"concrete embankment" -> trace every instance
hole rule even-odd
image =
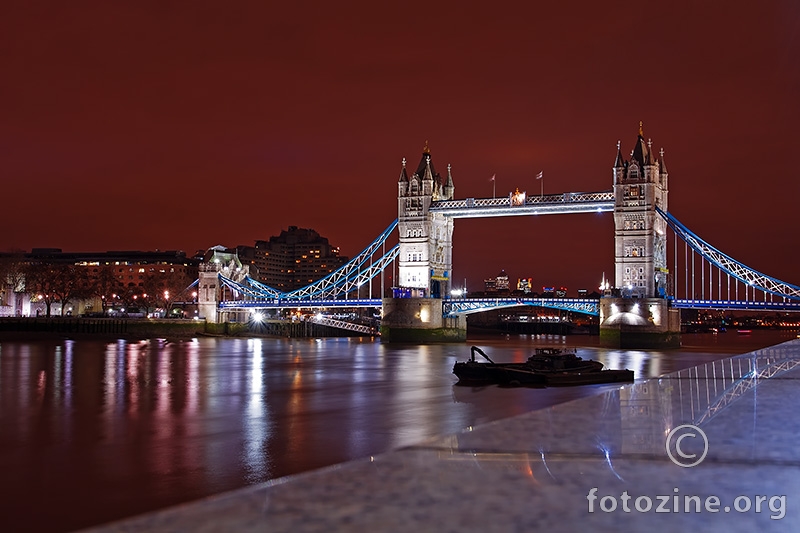
[[[0,339],[61,338],[89,338],[98,337],[121,338],[187,338],[196,336],[204,331],[205,323],[189,320],[130,319],[124,318],[39,317],[14,317],[12,318],[0,318]]]
[[[49,338],[187,338],[199,336],[249,336],[302,338],[364,336],[363,334],[313,323],[308,321],[268,321],[259,324],[243,323],[207,323],[205,321],[150,319],[62,317],[12,317],[0,319],[0,339],[10,339],[19,340]]]

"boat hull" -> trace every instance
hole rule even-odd
[[[494,384],[513,385],[538,385],[543,386],[546,378],[540,373],[529,370],[519,363],[496,364],[488,363],[469,362],[455,363],[453,372],[459,379],[459,384],[476,385]]]
[[[634,381],[634,372],[631,370],[600,370],[602,371],[579,372],[562,372],[547,374],[545,382],[546,386],[569,386],[626,382],[630,382]]]

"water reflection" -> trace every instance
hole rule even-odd
[[[296,340],[274,339],[200,339],[172,342],[154,338],[146,341],[0,342],[0,466],[4,474],[0,483],[0,531],[24,529],[70,530],[298,472],[419,442],[426,438],[607,390],[611,385],[538,390],[454,387],[453,362],[467,359],[470,345],[395,346],[359,339]],[[704,347],[670,352],[607,350],[591,345],[592,338],[516,337],[476,340],[500,361],[525,360],[535,346],[578,344],[580,356],[598,359],[611,368],[633,368],[641,378],[720,358]],[[49,501],[50,514],[36,513],[40,501]],[[709,366],[708,372],[720,372],[719,367]],[[778,341],[763,338],[764,346]]]

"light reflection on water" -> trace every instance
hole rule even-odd
[[[606,390],[615,385],[546,389],[453,386],[452,363],[469,357],[469,345],[396,346],[360,339],[291,340],[281,339],[201,339],[185,341],[54,341],[0,342],[0,531],[28,529],[71,530],[262,481],[380,452],[472,426]],[[654,376],[794,338],[795,333],[754,332],[753,337],[719,336],[685,336],[685,347],[675,351],[616,350],[601,348],[594,337],[514,336],[471,340],[497,361],[524,361],[536,346],[578,346],[580,356],[600,360],[609,368],[632,368],[638,377]],[[47,501],[50,513],[37,512],[42,501]]]

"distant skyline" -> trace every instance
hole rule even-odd
[[[0,202],[0,250],[55,247],[70,251],[205,249],[214,245],[251,245],[293,225],[316,230],[353,257],[396,217],[397,179],[403,157],[415,166],[427,141],[439,173],[451,164],[457,198],[503,196],[518,188],[531,194],[609,190],[618,139],[626,155],[633,147],[640,119],[655,151],[663,147],[670,178],[669,210],[697,234],[730,256],[769,275],[800,286],[795,215],[800,183],[795,161],[800,138],[800,3],[786,0],[757,4],[746,2],[599,3],[580,0],[559,6],[513,2],[474,6],[451,2],[408,2],[388,7],[364,1],[313,5],[259,2],[170,4],[148,3],[13,4],[5,7],[0,36],[1,97],[6,104],[0,120],[0,172],[4,186]],[[512,279],[533,277],[534,284],[592,289],[613,272],[613,222],[611,214],[456,220],[454,236],[454,284],[477,290],[503,268]]]

